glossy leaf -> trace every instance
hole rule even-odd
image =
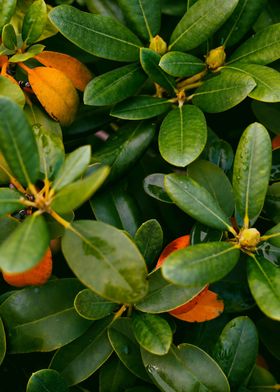
[[[255,365],[258,352],[258,336],[256,328],[253,322],[247,316],[241,316],[233,319],[225,326],[214,348],[212,356],[221,367],[227,377],[232,389],[234,389],[244,383]]]
[[[112,109],[111,114],[113,116],[121,119],[134,120],[139,120],[151,118],[156,116],[162,114],[171,108],[171,104],[168,99],[149,96],[145,96],[143,95],[130,98],[124,101],[119,103]]]
[[[108,332],[109,339],[114,350],[124,365],[135,375],[140,378],[144,380],[149,380],[148,376],[142,362],[139,345],[136,340],[133,333],[132,324],[131,319],[127,318],[121,318],[116,320],[109,329]]]
[[[208,161],[202,160],[197,160],[188,166],[187,172],[189,176],[199,184],[209,191],[213,197],[217,202],[221,208],[226,213],[228,217],[232,216],[234,208],[234,197],[232,187],[230,182],[228,178],[220,168],[214,164]]]
[[[230,224],[225,212],[223,212],[221,208],[210,192],[188,176],[179,174],[170,174],[165,177],[165,188],[169,196],[174,203],[185,212],[202,223],[216,229],[223,230],[230,228]]]
[[[13,212],[22,208],[23,206],[19,201],[20,197],[21,199],[21,194],[16,191],[9,188],[0,188],[0,215],[4,215],[9,213],[13,213]]]
[[[166,161],[176,166],[185,167],[196,159],[201,153],[205,146],[207,137],[207,127],[205,118],[200,109],[192,105],[185,105],[169,112],[168,114],[162,122],[159,134],[159,149],[162,156]]]
[[[89,320],[96,320],[101,319],[109,315],[118,308],[118,305],[107,300],[97,295],[89,289],[84,289],[78,293],[75,299],[74,304],[76,310],[80,316],[85,318]]]
[[[204,111],[210,113],[217,113],[225,111],[235,106],[245,99],[248,95],[257,85],[254,79],[250,76],[246,74],[242,74],[239,72],[227,69],[224,69],[221,74],[213,77],[202,84],[202,86],[197,89],[193,95],[193,103],[198,106]]]
[[[123,233],[117,229],[101,222],[91,221],[76,221],[73,225],[71,231],[67,230],[62,240],[62,249],[65,257],[70,267],[73,271],[84,284],[101,296],[118,303],[133,303],[143,297],[147,292],[146,271],[145,262],[135,244]]]
[[[146,261],[147,265],[151,265],[160,252],[163,242],[163,231],[159,223],[156,219],[151,219],[143,223],[141,226],[140,226],[135,234],[134,240],[140,251]]]
[[[81,147],[80,147],[75,150],[69,154],[67,156],[64,163],[57,174],[53,183],[52,188],[57,191],[61,189],[72,182],[83,174],[86,170],[90,162],[91,150],[90,146],[86,145]]]
[[[17,48],[17,38],[16,33],[12,24],[7,24],[3,27],[2,34],[2,42],[5,47],[11,50],[16,50]]]
[[[60,348],[55,354],[50,364],[50,368],[59,372],[66,381],[68,385],[75,385],[88,378],[92,374],[108,359],[112,352],[112,348],[107,337],[107,328],[110,324],[112,320],[112,316],[107,318],[94,322],[92,326],[82,335],[75,340]]]
[[[129,124],[119,129],[118,133],[117,133],[107,140],[105,144],[100,149],[93,153],[91,163],[102,163],[111,167],[110,173],[108,181],[114,180],[120,177],[133,166],[146,150],[153,140],[155,133],[155,126],[149,122],[139,122],[135,123]]]
[[[34,57],[39,53],[40,53],[44,50],[45,46],[40,44],[36,44],[31,46],[23,53],[17,53],[10,57],[9,60],[10,63],[24,62]]]
[[[36,60],[42,64],[48,67],[55,68],[63,72],[72,82],[75,88],[83,92],[86,86],[92,78],[91,72],[89,70],[86,66],[75,58],[66,54],[52,51],[48,51],[44,50],[36,55]]]
[[[210,243],[199,244],[175,251],[168,257],[162,267],[162,273],[164,278],[174,284],[181,285],[188,287],[208,284],[219,280],[232,270],[238,261],[239,257],[239,250],[230,244],[225,242],[214,242]]]
[[[40,215],[35,215],[33,214],[25,219],[23,223],[21,223],[1,245],[0,250],[0,261],[1,269],[9,273],[26,271],[36,265],[43,257],[49,245],[49,235],[44,218]]]
[[[37,41],[43,32],[47,21],[47,8],[44,0],[35,0],[30,6],[27,11],[23,20],[22,31],[22,38],[24,42],[28,45]]]
[[[258,256],[254,256],[253,258],[248,258],[247,265],[249,287],[254,298],[261,311],[269,317],[275,320],[280,320],[280,291],[279,287],[280,275],[280,269],[276,267],[262,257]]]
[[[23,184],[28,184],[33,183],[38,179],[39,171],[39,156],[35,137],[30,126],[27,121],[20,107],[10,99],[5,97],[0,97],[0,144],[3,155],[16,178]]]
[[[82,288],[82,284],[75,279],[61,279],[50,281],[42,287],[31,287],[16,291],[3,302],[0,307],[0,314],[9,334],[9,353],[25,353],[37,351],[52,351],[72,341],[84,333],[91,323],[91,322],[78,316],[73,307],[73,302],[76,295]]]
[[[268,242],[264,241],[257,248],[257,254],[261,256],[272,263],[274,266],[279,267],[280,265],[280,248],[275,246]]]
[[[229,143],[225,141],[220,139],[221,140],[216,140],[212,141],[208,147],[208,151],[207,152],[209,161],[220,167],[223,171],[228,172],[232,167],[233,162],[234,158],[233,148],[232,147]]]
[[[121,183],[119,184],[115,184],[104,188],[104,190],[99,192],[90,199],[90,204],[96,220],[109,224],[117,228],[127,231],[132,236],[134,236],[141,221],[140,212],[135,199],[128,192],[127,185]]]
[[[255,367],[249,380],[248,386],[250,391],[256,389],[260,392],[271,392],[275,391],[275,387],[277,387],[277,382],[274,376],[266,369],[260,366],[255,366]]]
[[[165,175],[161,173],[154,173],[145,177],[143,185],[145,192],[150,196],[160,201],[167,203],[172,203],[172,201],[167,194],[164,187],[164,177]]]
[[[96,56],[112,60],[128,62],[137,60],[139,55],[139,48],[141,44],[138,38],[126,27],[113,18],[100,15],[95,15],[83,12],[73,7],[66,5],[61,5],[52,10],[48,15],[51,21],[66,38],[84,50]]]
[[[6,338],[4,326],[2,321],[0,317],[0,365],[1,365],[3,361],[6,354]]]
[[[278,223],[278,224],[274,226],[265,233],[264,238],[266,240],[268,240],[268,242],[276,247],[280,247],[280,223]],[[268,236],[268,238],[265,237]]]
[[[134,313],[132,319],[132,326],[134,335],[140,346],[149,352],[156,355],[162,355],[167,354],[170,348],[172,341],[172,331],[167,321],[161,317],[157,315],[150,314],[144,313]]]
[[[136,34],[140,36],[143,40],[148,41],[158,33],[160,28],[161,16],[161,4],[160,0],[156,0],[152,2],[148,0],[118,0],[118,1],[130,27]]]
[[[198,46],[209,38],[225,21],[233,11],[239,0],[230,0],[226,2],[222,0],[200,0],[193,5],[185,14],[178,24],[173,32],[171,37],[169,49],[183,51],[187,51]]]
[[[241,63],[228,67],[231,69],[238,70],[242,72],[247,75],[251,76],[255,81],[257,85],[249,94],[250,98],[265,102],[271,102],[271,103],[280,101],[280,73],[272,68],[260,65],[254,64],[245,64]]]
[[[31,376],[28,381],[26,392],[44,392],[52,390],[58,392],[68,392],[68,387],[64,379],[57,371],[50,369],[41,369],[41,370],[34,372]]]
[[[153,50],[148,48],[140,48],[140,60],[142,67],[151,80],[156,83],[168,91],[172,93],[175,88],[175,79],[168,75],[159,67],[159,63],[161,58],[161,56]]]
[[[55,195],[51,204],[51,208],[60,213],[66,213],[71,211],[79,207],[86,201],[98,190],[105,180],[109,174],[109,168],[105,166],[99,169],[88,176],[78,181],[72,183],[66,186]]]
[[[276,223],[276,224],[280,222],[280,182],[276,182],[268,187],[268,189],[265,201],[264,208],[266,215]],[[279,231],[280,233],[280,229],[279,227]]]
[[[103,74],[93,79],[87,86],[84,93],[84,104],[89,105],[98,106],[115,104],[137,93],[140,88],[144,83],[147,77],[138,64],[131,64],[113,70]]]
[[[205,68],[205,64],[198,58],[190,54],[186,53],[173,51],[174,52],[169,52],[162,56],[160,60],[159,65],[167,74],[177,77],[189,77],[196,74],[200,72]]]
[[[237,62],[265,65],[270,63],[280,58],[279,52],[280,46],[279,40],[280,36],[280,23],[276,23],[258,32],[252,37],[243,43],[232,55],[229,60],[228,65]]]
[[[161,356],[151,354],[146,351],[142,351],[143,362],[155,384],[159,387],[161,391],[167,391],[194,392],[200,389],[211,390],[219,392],[229,392],[230,388],[227,380],[224,374],[216,362],[205,352],[194,345],[183,343],[177,347],[172,346],[168,354]]]
[[[219,45],[224,45],[227,47],[233,46],[243,38],[243,37],[250,29],[263,9],[266,3],[266,0],[242,0],[238,2],[238,3],[233,13],[226,22],[217,33],[215,37]]]
[[[257,218],[263,206],[269,181],[271,162],[271,143],[269,135],[265,128],[260,123],[253,123],[246,128],[239,142],[235,157],[233,176],[233,187],[235,196],[236,210],[242,219],[244,219],[244,224],[247,225],[249,221],[253,224]]]
[[[205,285],[201,285],[196,287],[184,287],[172,284],[163,278],[160,269],[153,272],[148,276],[149,290],[146,296],[141,300],[136,303],[135,308],[143,312],[152,313],[160,313],[167,312],[177,307],[182,305],[191,300],[195,297],[204,289]]]
[[[5,217],[1,217],[0,220],[0,244],[2,244],[6,238],[8,238],[13,231],[20,225],[20,224],[21,223],[12,217],[9,216]]]
[[[2,32],[2,29],[5,24],[9,22],[15,10],[16,5],[17,1],[15,0],[1,0],[0,3],[0,32]]]
[[[0,96],[5,96],[10,98],[15,102],[21,107],[23,107],[25,103],[25,98],[24,94],[20,88],[19,86],[18,86],[10,80],[5,77],[1,76],[0,77]]]
[[[208,242],[219,241],[222,239],[223,233],[222,231],[213,229],[198,222],[197,221],[192,228],[190,241],[191,245],[194,245],[200,243],[204,243]]]

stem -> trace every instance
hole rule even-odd
[[[203,81],[198,81],[200,82],[197,82],[187,85],[181,89],[181,91],[185,91],[194,89],[201,86],[203,83]]]
[[[28,73],[32,72],[32,69],[25,65],[24,63],[20,62],[18,64],[19,68],[20,67],[25,71]]]
[[[280,236],[280,233],[272,233],[274,234],[266,235],[263,236],[259,239],[262,241],[266,241],[266,240]]]
[[[194,83],[199,81],[206,75],[208,71],[207,68],[193,76],[182,81],[177,84],[177,88],[179,89],[183,89],[186,86]]]
[[[236,237],[237,236],[237,232],[236,231],[232,226],[228,226],[228,230]]]
[[[53,218],[65,228],[67,229],[71,229],[71,223],[67,221],[55,212],[56,211],[51,210],[49,213]]]
[[[127,305],[122,305],[122,306],[115,314],[113,320],[114,321],[122,316],[122,315],[125,311],[127,307]]]

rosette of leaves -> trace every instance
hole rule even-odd
[[[158,145],[161,155],[170,164],[180,167],[185,167],[199,157],[206,144],[207,138],[207,126],[204,113],[217,113],[225,111],[237,105],[247,97],[263,102],[280,102],[280,78],[278,70],[266,66],[279,58],[279,49],[278,36],[280,32],[280,24],[270,25],[238,46],[241,39],[250,33],[250,28],[264,8],[265,0],[249,1],[239,0],[207,0],[189,1],[184,4],[181,11],[167,10],[167,5],[157,1],[150,2],[145,0],[137,1],[119,0],[102,8],[97,1],[88,3],[91,10],[103,14],[91,14],[67,5],[58,6],[50,12],[49,18],[58,30],[70,41],[84,50],[98,57],[123,63],[119,66],[114,65],[113,70],[100,74],[88,84],[84,93],[84,104],[98,107],[109,106],[113,118],[126,121],[150,119],[159,125]],[[161,5],[164,12],[185,12],[171,33],[164,24],[161,28]]]

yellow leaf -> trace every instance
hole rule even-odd
[[[57,69],[61,71],[71,80],[73,84],[78,90],[83,91],[88,83],[92,79],[92,75],[86,66],[76,59],[68,55],[56,52],[50,51],[44,51],[35,56],[36,60],[45,66]]]
[[[60,122],[63,126],[70,125],[73,121],[76,114],[79,102],[78,94],[70,79],[63,73],[57,69],[46,67],[38,67],[31,69],[24,67],[24,68],[28,73],[28,78],[33,91],[44,108],[51,117]]]

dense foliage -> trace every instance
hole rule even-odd
[[[280,347],[279,340],[280,302],[280,75],[280,3],[276,0],[57,0],[0,0],[0,266],[3,277],[0,283],[0,359],[1,391],[54,392],[76,391],[123,392],[268,391],[279,390]]]

